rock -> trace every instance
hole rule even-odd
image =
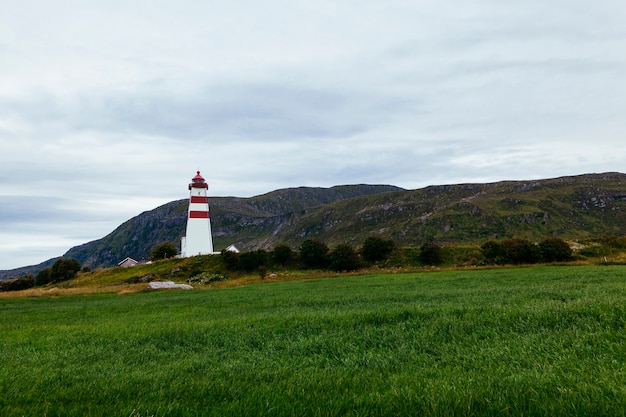
[[[162,282],[151,282],[148,284],[148,288],[153,289],[183,289],[188,290],[193,289],[193,287],[189,285],[185,284],[177,284],[172,281],[164,281]]]

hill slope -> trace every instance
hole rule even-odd
[[[304,213],[313,209],[344,200],[380,193],[403,190],[397,187],[384,185],[349,185],[327,188],[302,187],[278,190],[251,198],[223,197],[214,197],[210,199],[213,238],[216,250],[220,250],[233,243],[242,249],[252,249],[264,247],[271,247],[280,235],[280,229],[287,224],[292,224]],[[147,259],[152,248],[157,244],[164,241],[171,241],[178,245],[185,232],[188,199],[182,199],[164,205],[130,219],[104,238],[71,249],[63,256],[73,257],[92,267],[114,265],[127,256],[137,259]]]
[[[397,187],[360,185],[319,188],[303,187],[279,190],[251,198],[221,197],[211,198],[211,213],[215,249],[219,250],[233,243],[244,250],[272,247],[278,243],[286,243],[295,248],[306,238],[318,238],[330,244],[350,243],[357,247],[371,233],[395,240],[401,246],[419,245],[427,240],[441,243],[478,244],[493,238],[521,237],[536,241],[548,236],[557,236],[567,239],[581,239],[598,236],[626,234],[626,173],[603,173],[528,181],[507,181],[485,184],[466,184],[433,186],[415,190],[404,190]],[[114,265],[126,256],[141,259],[147,258],[152,247],[163,241],[179,242],[185,230],[187,198],[169,203],[130,219],[104,238],[71,249],[63,256],[76,258],[90,267]]]
[[[519,237],[536,241],[549,236],[557,236],[568,239],[580,239],[605,235],[626,234],[626,175],[618,173],[606,173],[533,181],[510,181],[485,184],[470,184],[435,186],[409,191],[402,191],[352,199],[327,205],[304,215],[293,226],[282,231],[281,240],[294,243],[308,237],[318,237],[332,244],[348,241],[358,245],[368,234],[376,233],[393,239],[401,245],[416,245],[428,240],[443,243],[481,243],[489,239]]]

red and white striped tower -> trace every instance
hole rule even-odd
[[[203,254],[209,254],[213,253],[213,248],[208,199],[207,195],[208,185],[205,180],[197,170],[197,174],[189,185],[190,196],[186,232],[186,236],[182,238],[181,247],[181,256],[188,257]]]

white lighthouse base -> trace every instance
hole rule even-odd
[[[214,254],[210,230],[207,223],[196,225],[201,227],[191,231],[189,231],[189,224],[194,225],[193,219],[189,219],[188,224],[188,234],[181,239],[181,257],[188,257],[200,255]]]

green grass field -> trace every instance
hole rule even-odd
[[[387,275],[374,275],[253,285],[221,289],[44,298],[0,299],[0,416],[393,416],[433,415],[626,416],[626,269],[622,266],[570,267],[565,266]]]

